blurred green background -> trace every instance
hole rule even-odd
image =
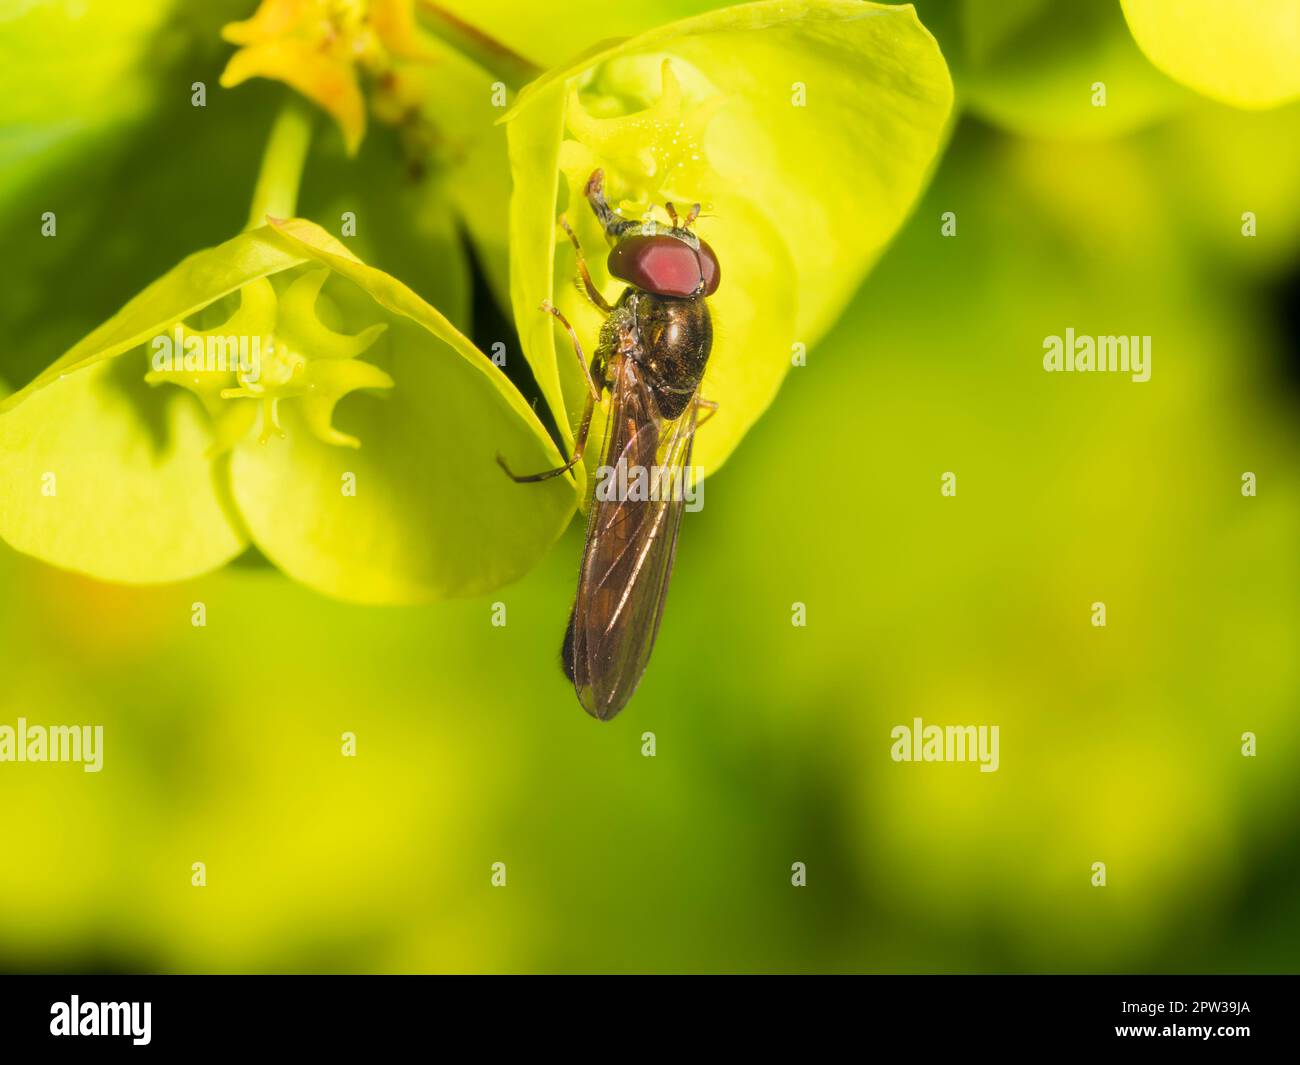
[[[1300,107],[1238,112],[1144,73],[1160,103],[1105,134],[1053,140],[962,75],[947,5],[918,5],[939,32],[964,109],[923,201],[831,335],[813,351],[684,524],[672,592],[651,668],[630,708],[609,726],[583,715],[557,663],[582,540],[575,525],[529,578],[480,600],[401,609],[359,608],[320,598],[252,558],[184,586],[124,588],[64,573],[0,548],[0,723],[103,723],[106,767],[0,764],[0,970],[203,971],[1294,971],[1300,968],[1300,448]],[[127,163],[86,174],[51,161],[41,180],[85,181],[101,211],[96,248],[71,261],[7,255],[2,374],[17,386],[186,250],[240,225],[256,156],[241,176],[214,174],[178,219],[141,232]],[[1065,331],[1152,335],[1152,379],[1043,373],[1042,338]],[[891,762],[890,728],[912,721],[1000,725],[1001,769]],[[29,191],[16,179],[0,222],[6,249],[33,246]],[[153,157],[152,181],[219,158],[220,141]],[[106,135],[101,151],[126,153],[162,136],[158,119]],[[232,134],[268,111],[253,89],[222,120]],[[1240,235],[1245,210],[1260,216],[1258,237]],[[1258,497],[1241,496],[1242,472],[1258,474]],[[957,473],[957,497],[939,495],[943,472]],[[207,888],[190,886],[194,861],[207,863]],[[207,627],[190,626],[192,602],[207,604]],[[790,625],[792,602],[807,603],[807,627]],[[790,886],[794,861],[807,863],[807,887]],[[1241,756],[1244,731],[1258,735],[1258,757]],[[507,863],[507,887],[491,886],[492,863]],[[1107,628],[1089,623],[1096,600],[1107,603]],[[339,755],[346,731],[357,734],[357,758]],[[956,212],[957,236],[940,236],[944,211]],[[1095,861],[1107,863],[1107,887],[1090,885]],[[227,52],[209,44],[204,61],[217,71]],[[495,601],[507,604],[508,624],[490,624]]]

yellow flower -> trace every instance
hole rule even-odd
[[[283,81],[326,111],[339,125],[349,154],[356,153],[366,129],[366,111],[357,68],[376,79],[391,80],[397,59],[424,63],[434,61],[434,51],[417,28],[412,0],[264,0],[251,19],[226,25],[221,33],[226,41],[240,46],[221,75],[221,86],[230,88],[256,76]]]

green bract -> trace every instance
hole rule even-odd
[[[1122,0],[1123,11],[1136,41],[1152,63],[1178,81],[1225,103],[1251,108],[1276,106],[1300,95],[1300,6],[1293,0],[1255,0],[1248,4],[1233,4],[1218,0]]]
[[[358,601],[397,602],[472,594],[511,580],[529,569],[568,521],[574,505],[568,488],[555,483],[525,493],[500,474],[494,454],[504,448],[541,467],[559,458],[533,413],[495,367],[438,312],[401,283],[361,262],[315,224],[295,220],[253,230],[186,259],[19,392],[0,402],[0,533],[12,546],[53,563],[108,579],[155,582],[192,576],[227,562],[252,542],[286,573],[327,594]],[[223,366],[190,339],[264,340],[260,365]],[[169,366],[163,353],[177,336],[182,339]]]
[[[594,167],[605,168],[611,202],[632,217],[662,209],[663,200],[704,204],[696,229],[718,252],[722,284],[710,301],[717,335],[701,393],[721,406],[697,436],[694,462],[710,473],[718,468],[772,399],[794,358],[825,332],[914,203],[941,140],[951,104],[951,82],[938,46],[910,9],[848,0],[750,3],[702,15],[605,47],[527,86],[507,118],[514,193],[511,205],[512,301],[526,356],[568,442],[584,397],[584,379],[567,337],[538,306],[551,299],[569,316],[591,356],[602,316],[576,291],[573,251],[564,239],[557,244],[556,214],[563,208],[582,242],[595,282],[611,298],[622,288],[604,270],[606,244],[580,192]]]

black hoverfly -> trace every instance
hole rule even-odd
[[[586,712],[601,720],[611,720],[629,701],[647,666],[662,616],[676,547],[694,434],[718,407],[698,394],[712,346],[712,321],[706,300],[718,287],[721,272],[714,250],[689,229],[701,210],[698,204],[680,221],[672,203],[665,205],[671,224],[624,219],[611,209],[604,194],[602,170],[593,172],[584,192],[611,245],[607,263],[610,274],[628,285],[611,306],[592,282],[578,239],[563,217],[559,220],[577,253],[577,270],[587,296],[606,317],[589,367],[576,332],[561,312],[547,301],[541,308],[556,317],[568,333],[590,388],[570,460],[559,468],[525,476],[514,475],[499,455],[498,461],[515,482],[537,482],[566,473],[582,459],[595,407],[607,389],[611,396],[602,454],[604,471],[618,471],[617,483],[627,484],[653,470],[654,491],[600,493],[594,480],[578,589],[563,643],[562,664]]]

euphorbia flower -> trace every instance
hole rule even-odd
[[[251,19],[224,26],[223,38],[240,46],[228,62],[220,81],[228,89],[256,76],[282,81],[324,109],[337,123],[349,155],[357,155],[367,127],[367,95],[371,114],[381,124],[395,128],[411,187],[431,171],[438,177],[424,186],[425,197],[443,199],[459,216],[448,227],[466,230],[500,303],[507,303],[506,228],[502,204],[510,193],[504,131],[494,125],[501,112],[497,92],[516,87],[541,72],[526,60],[431,6],[423,9],[438,35],[426,32],[416,17],[415,0],[263,0]],[[391,167],[391,148],[385,145],[378,154]]]
[[[567,239],[557,239],[556,215],[564,210],[579,239],[596,283],[611,300],[621,288],[605,269],[606,244],[581,192],[595,167],[606,170],[609,197],[626,215],[666,219],[664,200],[704,206],[695,227],[719,255],[724,281],[711,300],[716,334],[702,393],[720,406],[696,437],[694,461],[710,473],[719,467],[774,396],[788,368],[826,331],[914,203],[941,142],[953,95],[940,49],[910,9],[844,0],[770,1],[719,10],[601,48],[529,85],[507,117],[514,192],[511,210],[512,295],[517,325],[540,388],[567,433],[582,407],[586,382],[567,338],[537,306],[552,300],[574,324],[589,356],[594,351],[602,318],[574,286],[574,255]]]
[[[102,578],[141,582],[186,578],[222,565],[253,542],[277,566],[306,584],[337,597],[370,602],[412,601],[478,593],[527,572],[572,515],[571,490],[554,483],[526,493],[500,475],[494,455],[503,446],[539,467],[557,463],[558,454],[536,417],[504,375],[441,315],[402,283],[358,260],[320,228],[299,218],[258,228],[182,261],[21,391],[0,402],[0,534],[19,551]],[[256,378],[192,367],[160,371],[153,365],[153,339],[173,335],[179,321],[195,326],[205,312],[223,320],[207,333],[228,336],[239,330],[270,337],[275,350]],[[204,331],[181,326],[181,337],[203,336]]]
[[[358,75],[358,68],[383,83],[393,79],[397,59],[431,63],[438,55],[416,27],[412,0],[264,0],[251,19],[226,25],[222,37],[239,47],[221,76],[221,85],[230,88],[252,77],[267,77],[285,82],[329,113],[341,128],[349,154],[356,152],[366,129],[366,110]]]
[[[380,603],[472,594],[504,583],[529,569],[566,524],[574,500],[565,485],[522,494],[501,476],[494,457],[499,448],[520,449],[542,466],[560,459],[537,417],[501,372],[441,313],[388,274],[370,268],[322,230],[301,218],[267,225],[268,215],[291,216],[309,141],[309,119],[290,106],[274,126],[247,233],[185,259],[0,406],[0,536],[26,553],[100,578],[139,582],[182,579],[218,567],[253,544],[285,572],[330,595]],[[438,65],[424,68],[439,99],[454,99],[445,144],[456,160],[442,169],[438,189],[465,206],[465,220],[490,274],[504,276],[505,134],[485,93],[476,105],[464,102],[464,86],[484,81],[474,65],[442,46]],[[186,341],[234,335],[262,340],[258,368],[155,363],[155,341],[171,337],[184,353]],[[371,23],[396,5],[375,3],[367,7]],[[361,228],[374,235],[376,213],[361,213]],[[273,21],[261,21],[254,36],[278,31]],[[437,245],[435,255],[456,256],[459,248]],[[442,268],[454,274],[462,264],[445,260]],[[444,201],[427,207],[449,213]]]
[[[500,474],[498,452],[520,469],[545,469],[563,460],[520,393],[444,316],[393,277],[367,266],[323,230],[304,219],[270,220],[260,184],[248,232],[185,260],[0,407],[0,535],[22,551],[98,577],[134,581],[176,580],[215,568],[253,543],[283,571],[328,594],[378,603],[482,592],[527,572],[568,522],[583,477],[520,486]],[[575,192],[595,164],[607,169],[610,196],[626,212],[662,211],[664,198],[706,206],[696,226],[720,255],[726,282],[712,299],[718,331],[704,393],[722,405],[697,438],[697,462],[716,470],[772,397],[797,353],[824,333],[909,210],[940,143],[952,90],[939,51],[911,10],[838,0],[750,4],[679,23],[606,49],[541,79],[522,95],[507,124],[515,190],[510,205],[511,296],[527,357],[564,433],[584,382],[570,352],[557,362],[551,319],[537,308],[547,298],[563,304],[592,350],[599,318],[571,287],[572,250],[556,247],[556,213],[567,204],[598,283],[613,295],[598,231]],[[266,340],[269,361],[257,369],[152,364],[150,347],[167,332],[184,342],[239,330]],[[271,143],[306,152],[298,124],[278,124]],[[478,190],[472,217],[504,214]]]
[[[344,395],[361,388],[386,389],[394,386],[389,375],[370,363],[354,361],[386,328],[381,322],[354,336],[335,334],[318,319],[315,308],[329,269],[319,269],[297,274],[280,296],[269,278],[255,278],[241,288],[239,309],[221,325],[204,331],[175,326],[177,351],[162,366],[157,356],[171,341],[164,335],[145,380],[151,384],[171,383],[191,390],[202,400],[214,423],[215,453],[225,451],[245,437],[260,413],[262,421],[260,441],[265,443],[273,432],[283,437],[278,405],[287,400],[299,401],[303,424],[322,442],[359,448],[361,441],[334,428],[331,421],[335,406]],[[221,342],[221,354],[235,341],[243,348],[252,347],[251,356],[237,366],[209,369],[200,362],[214,339]]]

